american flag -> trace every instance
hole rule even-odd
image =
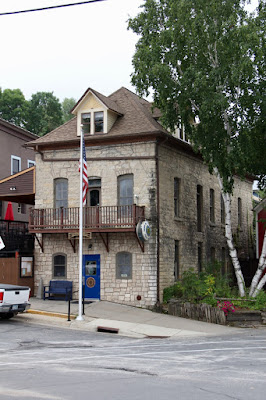
[[[86,197],[88,189],[88,181],[87,164],[86,157],[85,142],[83,138],[83,160],[82,158],[83,164],[83,175],[82,182],[83,180],[82,188],[83,206],[87,205],[86,204]],[[80,166],[79,168],[79,173],[80,171]]]

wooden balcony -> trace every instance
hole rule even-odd
[[[83,210],[83,230],[85,233],[92,232],[101,232],[99,233],[135,231],[137,223],[145,218],[145,206],[142,207],[134,205],[124,206],[105,206],[85,207]],[[34,233],[74,233],[79,231],[79,207],[74,207],[72,208],[63,208],[31,209],[30,213],[29,228],[29,232]]]

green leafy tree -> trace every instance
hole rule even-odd
[[[161,108],[163,125],[173,131],[179,123],[183,124],[195,150],[200,151],[211,172],[216,174],[220,185],[225,204],[226,220],[226,237],[238,284],[240,295],[244,296],[244,280],[233,241],[231,223],[231,198],[233,191],[235,173],[243,177],[249,172],[264,175],[265,171],[264,151],[265,145],[265,99],[265,1],[261,0],[256,14],[248,14],[244,7],[247,1],[243,0],[146,0],[143,6],[143,11],[136,17],[129,20],[129,28],[140,36],[133,59],[134,72],[131,80],[140,95],[148,95],[152,90],[155,106]]]
[[[76,100],[73,98],[66,98],[62,101],[61,106],[62,106],[63,120],[64,123],[68,121],[74,117],[74,115],[69,112],[72,110],[76,103]]]
[[[25,127],[27,117],[28,103],[25,99],[24,95],[20,89],[13,89],[15,90],[8,89],[2,90],[0,87],[0,117],[11,123],[12,123],[23,128]]]
[[[27,122],[26,126],[28,130],[40,136],[43,136],[57,127],[62,124],[63,121],[61,103],[60,105],[59,99],[54,96],[52,92],[38,92],[35,94],[33,94],[29,102],[29,110]]]

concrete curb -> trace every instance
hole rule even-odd
[[[68,317],[68,316],[69,315],[60,313],[44,311],[30,309],[25,312],[27,313],[41,315],[53,317],[64,318],[64,319]],[[75,320],[76,316],[72,314],[71,313],[70,318],[71,320]]]

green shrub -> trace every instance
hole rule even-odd
[[[254,307],[256,308],[253,308],[259,310],[263,309],[266,309],[266,292],[262,290],[258,293],[258,294],[255,299],[256,301]]]
[[[237,299],[239,296],[238,288],[232,286],[231,279],[221,274],[221,264],[217,262],[206,264],[205,271],[198,274],[192,268],[184,272],[182,278],[172,286],[164,289],[163,298],[164,302],[168,302],[172,298],[181,298],[184,302],[188,301],[195,304],[200,303],[206,303],[212,306],[217,306],[217,300],[213,296],[218,297],[232,299]],[[233,301],[234,305],[240,308],[247,308],[257,310],[266,309],[266,293],[262,289],[254,301]],[[245,299],[249,300],[248,293],[245,298]]]
[[[171,286],[164,289],[163,294],[163,300],[166,304],[171,298],[182,298],[183,294],[183,290],[182,286],[180,282],[176,282],[175,284]]]

